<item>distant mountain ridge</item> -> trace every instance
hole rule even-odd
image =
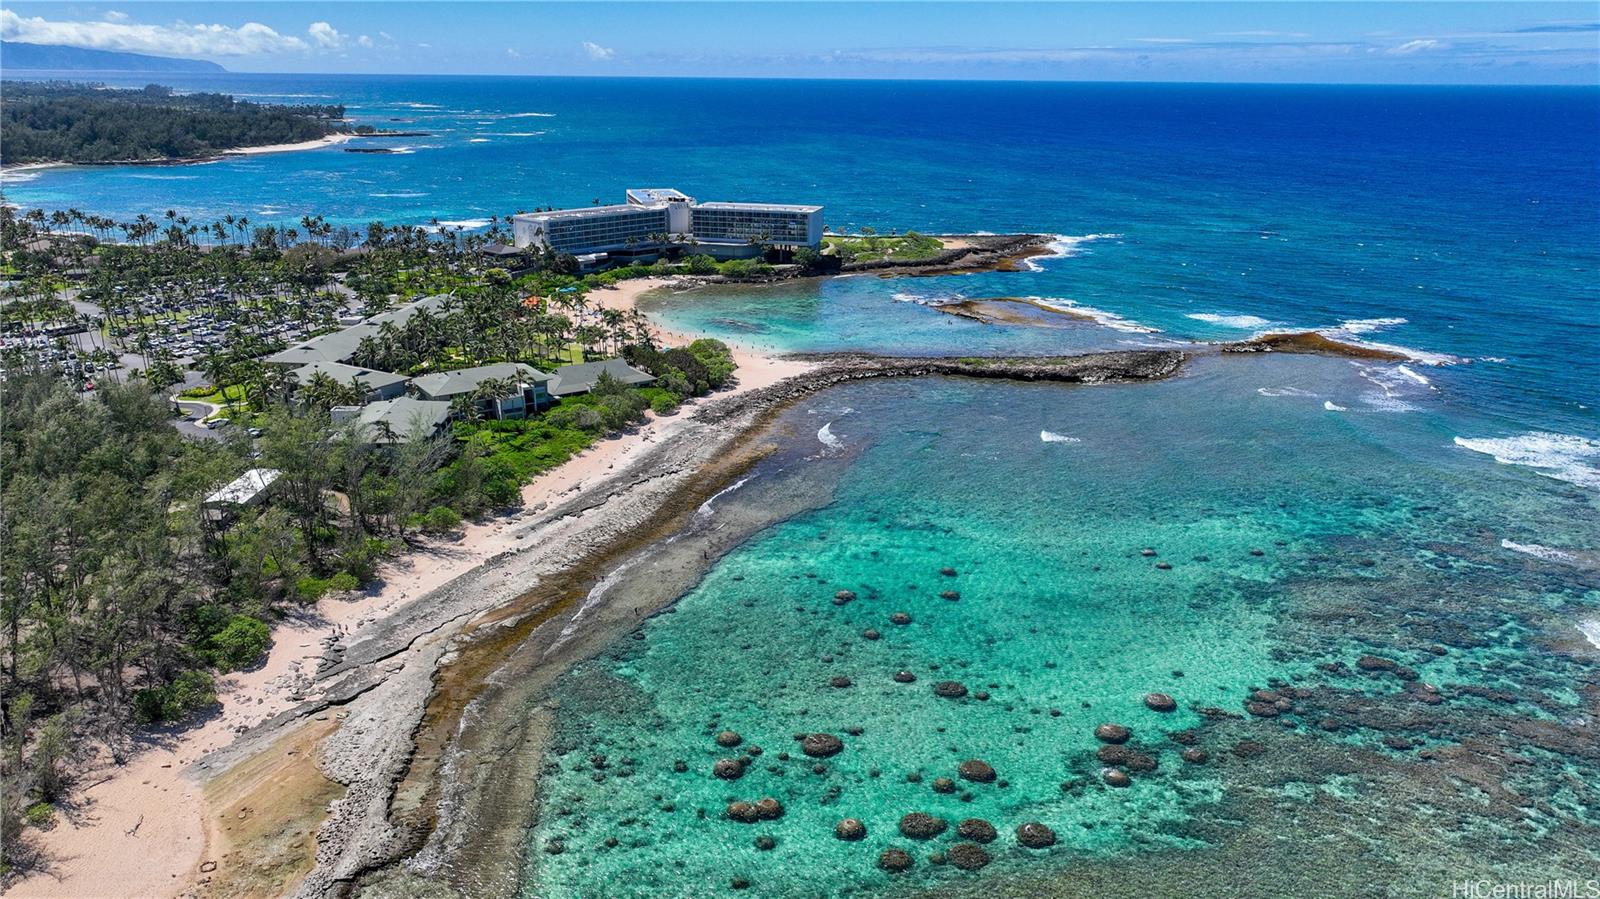
[[[99,50],[66,46],[0,41],[0,67],[6,70],[63,71],[117,71],[174,73],[179,72],[210,73],[227,72],[225,68],[215,62],[115,51]]]

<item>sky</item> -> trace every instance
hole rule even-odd
[[[1600,5],[1593,2],[1135,2],[847,3],[815,2],[231,2],[7,2],[0,12],[3,39],[207,59],[241,72],[440,74],[1379,83],[1600,84]]]

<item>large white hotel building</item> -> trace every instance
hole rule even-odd
[[[755,256],[764,245],[785,249],[820,248],[823,234],[822,206],[698,201],[674,189],[629,189],[622,204],[518,214],[512,218],[515,245],[519,248],[548,248],[593,262],[597,256],[631,258],[656,255],[673,248],[723,259]]]

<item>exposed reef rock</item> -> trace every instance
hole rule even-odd
[[[923,812],[912,812],[903,816],[899,823],[899,830],[904,836],[915,839],[929,839],[942,833],[949,827],[945,819]]]
[[[838,754],[843,748],[843,743],[837,736],[825,733],[812,733],[804,736],[801,741],[802,751],[808,756],[816,758],[825,758]]]
[[[1041,822],[1028,822],[1016,827],[1016,836],[1019,844],[1025,847],[1036,849],[1047,848],[1057,843],[1057,836],[1051,828]]]
[[[1409,358],[1405,354],[1383,349],[1338,341],[1314,331],[1267,334],[1244,341],[1224,345],[1221,351],[1225,353],[1277,352],[1332,355],[1363,359],[1391,361],[1404,361]]]
[[[990,822],[979,818],[968,818],[959,823],[957,829],[957,835],[963,839],[982,844],[990,843],[997,838],[997,830]]]

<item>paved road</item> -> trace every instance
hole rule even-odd
[[[176,400],[177,405],[186,413],[186,417],[181,419],[173,418],[173,424],[183,435],[199,439],[214,440],[223,440],[225,429],[211,430],[199,425],[198,421],[215,411],[216,407],[210,404],[183,400]]]

